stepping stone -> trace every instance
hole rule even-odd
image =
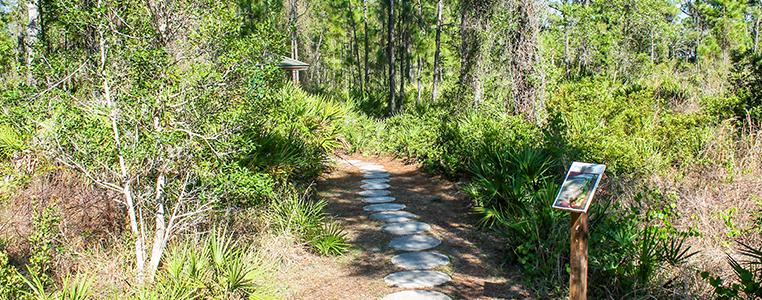
[[[365,190],[358,193],[359,195],[367,197],[374,197],[387,196],[391,194],[392,193],[388,190]]]
[[[385,232],[397,235],[411,235],[430,230],[430,225],[426,223],[415,221],[410,221],[406,222],[388,223],[380,228]]]
[[[363,178],[368,179],[377,179],[386,178],[390,177],[390,173],[386,172],[368,172],[363,175]]]
[[[358,168],[364,171],[383,171],[385,170],[383,166],[379,165],[362,165],[358,166]]]
[[[381,196],[377,197],[370,197],[362,198],[362,202],[367,203],[386,203],[395,201],[396,199],[395,197],[387,196]]]
[[[368,217],[372,220],[382,221],[389,222],[399,222],[410,221],[414,220],[418,218],[418,216],[409,212],[403,211],[389,211],[383,212],[373,214]]]
[[[384,277],[384,281],[390,286],[395,286],[403,288],[428,288],[440,285],[450,281],[451,277],[444,273],[436,271],[428,271],[416,270],[414,271],[405,271],[393,273]]]
[[[450,261],[448,257],[438,252],[410,252],[396,255],[392,259],[392,263],[396,266],[408,270],[434,269],[440,266],[448,265]]]
[[[361,188],[368,190],[380,190],[387,189],[391,186],[389,184],[385,183],[367,183],[362,185],[361,184]]]
[[[390,294],[382,298],[381,300],[452,300],[449,296],[440,292],[433,291],[417,290],[408,290]]]
[[[361,182],[364,184],[369,184],[371,183],[376,184],[380,184],[387,183],[391,180],[388,178],[378,178],[376,179],[363,179]]]
[[[405,208],[406,206],[404,204],[390,203],[383,203],[381,204],[374,204],[363,207],[364,210],[370,212],[394,211],[397,211]]]
[[[410,235],[393,239],[389,244],[389,247],[393,248],[400,251],[421,251],[431,249],[436,247],[440,245],[442,241],[434,237],[426,235]]]

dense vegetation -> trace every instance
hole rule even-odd
[[[41,1],[0,1],[0,103],[0,168],[4,177],[0,185],[0,298],[278,298],[278,282],[268,277],[276,266],[261,253],[263,235],[281,234],[321,255],[341,254],[349,248],[341,229],[323,210],[326,204],[312,194],[312,182],[327,169],[333,151],[388,153],[415,160],[432,172],[467,181],[463,187],[473,204],[473,222],[503,238],[507,263],[518,265],[538,297],[563,298],[568,277],[568,214],[549,207],[567,167],[575,160],[607,164],[607,173],[591,211],[590,290],[594,299],[689,298],[750,299],[762,296],[762,196],[759,192],[762,156],[762,57],[759,36],[762,2],[742,0],[550,1],[529,0],[333,1],[312,0],[262,1],[95,1],[45,0]],[[310,63],[296,86],[276,67],[284,55]]]

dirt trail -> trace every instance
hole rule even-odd
[[[340,157],[348,160],[355,159],[382,164],[391,175],[391,195],[397,198],[396,202],[407,205],[406,211],[414,212],[432,226],[430,234],[444,241],[436,250],[450,257],[452,263],[441,270],[452,276],[452,281],[444,285],[431,289],[445,293],[455,299],[531,299],[530,293],[522,286],[517,270],[500,268],[500,239],[474,228],[475,218],[469,214],[468,202],[455,183],[427,174],[414,165],[386,157],[364,157],[357,155]],[[386,245],[394,237],[380,230],[381,222],[369,220],[359,196],[362,174],[360,170],[350,165],[338,164],[331,172],[323,176],[317,186],[321,197],[329,201],[328,210],[343,225],[352,245],[352,251],[338,258],[312,257],[302,260],[289,272],[293,278],[283,278],[290,283],[293,299],[378,299],[387,294],[404,289],[387,287],[383,279],[386,275],[399,270],[389,260],[396,252]]]

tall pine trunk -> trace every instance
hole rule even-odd
[[[438,85],[441,78],[440,66],[441,44],[442,11],[443,0],[438,0],[437,9],[437,19],[435,39],[435,48],[433,77],[432,94],[432,100],[436,101],[438,97]]]
[[[363,0],[363,9],[364,43],[364,74],[366,86],[368,85],[370,80],[369,77],[369,40],[368,25],[367,21],[368,17],[367,12],[367,0]]]
[[[396,101],[395,74],[395,70],[394,43],[395,40],[394,35],[394,4],[395,0],[389,0],[388,13],[387,43],[388,50],[389,86],[389,115],[393,115],[396,111]]]
[[[352,31],[353,49],[352,47],[355,63],[356,61],[358,83],[359,83],[360,92],[364,94],[364,86],[362,73],[362,69],[359,51],[358,41],[357,34],[357,28],[356,23],[354,19],[354,9],[351,0],[348,3],[348,15],[349,21]]]

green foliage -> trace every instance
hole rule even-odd
[[[24,280],[15,267],[10,264],[9,258],[4,248],[4,245],[0,245],[0,269],[0,299],[7,300],[20,298],[24,290]]]
[[[29,274],[33,275],[32,279],[36,286],[47,286],[53,283],[49,275],[51,268],[51,262],[52,256],[59,247],[57,239],[60,231],[59,226],[60,218],[56,210],[53,206],[49,206],[38,212],[34,212],[33,223],[33,231],[29,238],[29,242],[32,247],[30,251],[31,256],[27,267]]]
[[[708,272],[702,272],[701,277],[708,281],[714,289],[714,296],[719,300],[746,299],[755,299],[762,298],[762,249],[752,247],[746,244],[738,242],[741,247],[739,251],[741,256],[747,260],[740,262],[728,253],[727,260],[729,265],[732,269],[735,276],[734,281],[727,285],[721,277],[714,277]]]
[[[323,97],[309,95],[297,87],[290,85],[286,85],[276,93],[272,99],[256,104],[262,115],[257,127],[245,132],[241,141],[243,149],[241,163],[253,170],[267,172],[280,179],[287,179],[291,177],[295,180],[306,181],[316,177],[322,172],[329,155],[338,146],[337,136],[346,113],[343,107]]]
[[[24,143],[21,137],[12,127],[7,125],[0,122],[0,159],[5,159],[12,156],[15,152],[23,149]]]
[[[157,275],[157,281],[154,287],[147,287],[133,297],[137,299],[237,299],[255,298],[259,295],[268,295],[269,290],[267,273],[268,269],[258,257],[255,250],[249,246],[239,242],[236,238],[222,230],[213,230],[210,234],[195,242],[189,241],[172,246],[165,260],[164,266]]]
[[[323,255],[339,255],[347,251],[349,247],[346,237],[339,225],[331,221],[324,211],[327,202],[324,200],[312,201],[305,196],[300,197],[292,193],[283,195],[283,198],[275,201],[271,204],[269,217],[273,227],[277,232],[281,232],[293,235],[311,246],[319,253]]]
[[[702,115],[672,112],[666,104],[655,97],[652,88],[635,85],[624,86],[600,79],[587,80],[562,85],[557,94],[549,104],[549,132],[555,148],[562,152],[562,156],[569,159],[598,162],[606,162],[608,172],[618,175],[623,174],[652,174],[672,165],[690,165],[703,161],[702,152],[713,133],[713,124]]]
[[[733,117],[742,122],[750,120],[757,124],[762,121],[762,90],[762,54],[749,52],[734,55],[733,82],[736,90],[735,95],[720,105],[716,105],[714,109],[721,116]]]

